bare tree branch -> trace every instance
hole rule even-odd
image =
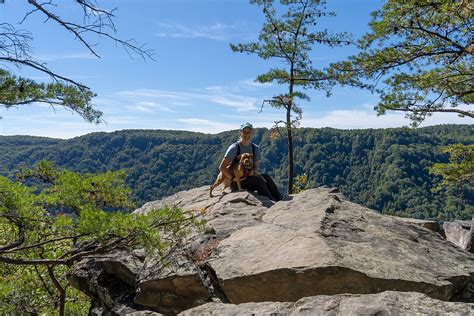
[[[16,252],[25,250],[39,247],[45,245],[45,244],[59,241],[63,240],[79,238],[80,237],[86,236],[86,234],[77,234],[77,235],[61,237],[51,239],[34,244],[25,246],[23,247],[11,249],[4,249],[0,248],[0,251],[4,252]]]
[[[100,58],[100,56],[82,34],[89,33],[96,34],[96,35],[108,38],[119,44],[124,48],[126,52],[130,54],[131,51],[139,55],[145,60],[148,58],[153,60],[153,51],[144,48],[145,45],[138,46],[134,40],[123,40],[102,30],[107,27],[111,28],[114,33],[116,32],[115,27],[110,18],[113,14],[111,12],[94,6],[89,2],[85,0],[76,0],[82,6],[86,13],[88,9],[94,14],[98,14],[99,18],[91,24],[86,24],[82,25],[64,20],[60,17],[44,7],[44,4],[40,4],[35,0],[28,0],[28,2],[47,17],[47,20],[53,20],[68,31],[72,33],[94,56]],[[108,18],[109,22],[107,23],[100,17],[103,13]],[[46,4],[51,4],[51,1]]]
[[[65,265],[70,265],[72,264],[67,261],[69,260],[61,259],[21,259],[13,258],[2,256],[0,256],[0,262],[11,264],[20,265],[49,265],[53,264],[56,265],[60,264]]]
[[[420,113],[432,113],[436,112],[451,113],[456,113],[465,116],[469,117],[474,118],[474,111],[467,111],[454,108],[442,108],[436,109],[422,108],[421,105],[413,105],[413,107],[406,107],[404,108],[387,106],[390,110],[397,111],[409,112]],[[421,106],[418,108],[416,107]],[[425,106],[427,105],[422,105]]]
[[[49,287],[44,279],[41,274],[39,270],[38,271],[38,266],[36,265],[34,265],[34,268],[44,287],[50,296],[53,296],[53,294],[49,288]]]
[[[43,64],[31,60],[23,59],[19,59],[11,57],[0,57],[0,61],[3,61],[19,65],[25,65],[35,69],[46,74],[50,75],[55,81],[59,81],[61,80],[72,84],[76,86],[80,89],[85,89],[90,90],[90,88],[76,81],[58,74],[52,71]]]

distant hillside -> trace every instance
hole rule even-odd
[[[404,128],[352,130],[301,128],[295,132],[295,175],[308,172],[311,187],[323,185],[336,186],[352,201],[388,214],[446,220],[457,218],[468,218],[474,209],[474,193],[472,188],[462,188],[434,193],[430,191],[438,180],[428,174],[427,167],[434,163],[447,161],[447,155],[438,151],[440,146],[458,142],[468,144],[474,143],[474,125],[440,125],[413,130]],[[214,135],[182,131],[160,130],[125,130],[111,133],[94,133],[67,140],[22,136],[0,136],[0,174],[12,177],[20,166],[32,166],[42,159],[50,160],[63,167],[82,172],[96,172],[109,170],[126,169],[128,173],[127,182],[133,190],[133,197],[139,207],[148,200],[155,200],[179,191],[212,183],[216,177],[218,165],[228,145],[237,139],[238,132],[234,130]],[[286,186],[286,144],[284,139],[270,140],[268,129],[257,129],[253,141],[262,147],[261,171],[271,174],[284,193]]]

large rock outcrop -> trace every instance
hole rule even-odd
[[[303,298],[295,302],[267,302],[234,304],[208,303],[185,311],[179,314],[181,316],[219,316],[224,315],[229,316],[254,315],[291,316],[289,315],[310,316],[320,315],[329,316],[341,315],[346,316],[351,315],[355,316],[362,315],[454,315],[458,316],[465,315],[470,315],[472,308],[467,304],[440,301],[429,297],[423,294],[414,292],[398,292],[388,291],[383,293],[373,294],[342,294],[330,296],[324,295],[308,297]]]
[[[469,274],[474,271],[474,264],[465,253],[451,246],[429,230],[387,217],[356,204],[347,201],[325,189],[306,191],[294,196],[291,200],[278,203],[270,208],[259,224],[241,229],[222,241],[209,260],[230,302],[235,303],[272,300],[281,301],[295,301],[302,297],[323,294],[354,293],[375,293],[386,290],[417,291],[442,300],[452,300],[467,283],[470,278]],[[465,257],[464,265],[459,261],[460,257]]]
[[[384,297],[383,302],[388,297],[363,295],[390,291],[407,292],[398,295],[414,302],[422,296],[409,293],[418,292],[440,301],[474,301],[474,256],[454,246],[437,233],[420,225],[389,216],[385,216],[347,200],[337,189],[325,188],[310,189],[276,203],[252,193],[240,192],[209,198],[207,186],[187,191],[183,191],[159,201],[150,202],[134,212],[139,214],[166,205],[174,205],[203,214],[209,226],[205,233],[195,233],[187,244],[170,249],[163,258],[138,258],[136,254],[122,255],[122,259],[115,263],[109,258],[88,258],[87,269],[84,262],[78,264],[69,277],[73,284],[94,298],[95,309],[102,308],[103,313],[113,313],[114,303],[137,310],[148,310],[168,314],[176,314],[203,305],[210,308],[208,302],[239,304],[250,302],[288,302],[287,307],[294,312],[295,302],[310,296],[313,301],[328,300],[327,295],[351,293],[359,296],[334,296],[331,302],[339,302],[341,314],[347,301],[355,297],[363,301]],[[127,295],[119,296],[96,280],[100,273],[114,276],[127,290]],[[260,306],[273,306],[278,303],[266,303]],[[464,308],[471,308],[469,304],[460,305]],[[225,309],[231,305],[218,305]]]

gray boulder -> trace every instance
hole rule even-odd
[[[266,198],[250,192],[236,192],[209,198],[209,188],[206,186],[186,191],[146,204],[134,212],[141,214],[166,205],[191,210],[207,220],[208,228],[205,232],[194,231],[185,243],[175,245],[162,257],[146,257],[141,249],[117,255],[88,258],[77,264],[70,276],[71,283],[93,298],[93,307],[106,313],[119,314],[127,308],[136,311],[175,314],[201,306],[216,306],[208,303],[231,303],[262,302],[264,310],[275,308],[294,310],[294,303],[306,297],[334,295],[335,305],[340,294],[356,294],[360,298],[385,291],[418,292],[437,300],[474,302],[474,256],[454,246],[428,227],[391,216],[386,216],[349,201],[336,189],[324,188],[310,189],[275,203]],[[290,302],[284,306],[273,302]]]
[[[386,216],[346,200],[339,194],[331,194],[329,189],[319,188],[305,191],[293,196],[291,200],[281,201],[270,207],[258,225],[240,229],[221,242],[208,261],[218,277],[220,285],[231,303],[270,301],[295,301],[306,296],[348,293],[376,293],[389,290],[420,292],[441,300],[451,300],[463,295],[474,280],[474,257],[452,246],[437,234],[427,229]]]
[[[153,209],[158,209],[167,206],[175,206],[180,207],[185,210],[192,210],[203,213],[203,217],[213,229],[223,235],[228,235],[232,232],[241,228],[254,225],[260,222],[261,218],[265,213],[268,208],[275,204],[265,196],[260,196],[255,193],[245,191],[243,192],[228,193],[223,195],[216,195],[210,199],[209,194],[209,186],[203,186],[203,187],[192,189],[188,191],[182,191],[158,201],[149,202],[133,212],[141,215]]]
[[[152,258],[147,260],[144,268],[138,278],[136,295],[134,299],[134,303],[147,306],[164,313],[174,313],[203,304],[211,298],[211,294],[208,289],[201,280],[199,268],[184,255],[182,251],[175,251],[168,253],[167,258]]]
[[[462,249],[472,253],[474,252],[474,228],[472,228],[473,221],[456,221],[452,222],[445,222],[443,225],[443,229],[447,240],[454,244]]]
[[[209,316],[218,315],[235,316],[252,315],[257,316],[266,315],[279,316],[288,315],[315,316],[319,315],[330,316],[342,315],[340,316],[379,315],[383,316],[398,315],[450,315],[454,316],[471,315],[474,313],[474,305],[470,304],[447,302],[437,300],[420,293],[412,292],[400,292],[388,291],[376,294],[342,294],[330,296],[325,295],[308,297],[303,298],[295,302],[269,302],[233,304],[212,303],[208,303],[183,312],[178,315],[183,316],[200,316],[205,315]]]

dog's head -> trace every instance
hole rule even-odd
[[[247,169],[251,169],[253,166],[253,155],[249,153],[244,153],[240,155],[239,159],[240,161]]]

